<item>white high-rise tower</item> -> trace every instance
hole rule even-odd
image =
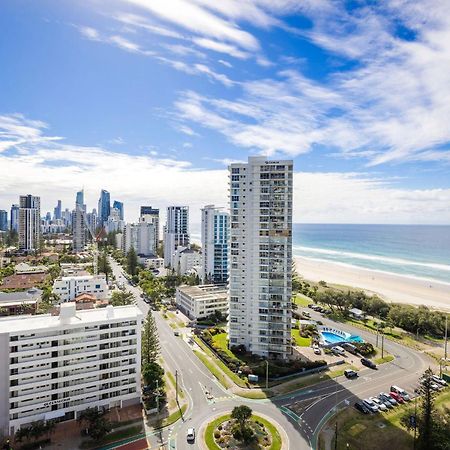
[[[40,228],[40,197],[29,195],[20,196],[19,203],[19,249],[26,253],[36,252],[39,248],[41,232]]]
[[[201,233],[202,255],[202,283],[208,283],[223,284],[227,283],[228,275],[229,214],[213,205],[208,205],[201,209],[202,214]]]
[[[189,208],[186,206],[169,206],[167,209],[167,219],[164,231],[164,262],[166,267],[173,266],[172,256],[179,246],[184,247],[189,247],[190,242],[189,233]]]
[[[292,282],[292,196],[293,162],[285,160],[277,161],[268,161],[263,157],[250,157],[247,164],[230,164],[230,265],[229,288],[230,304],[229,327],[229,346],[244,345],[248,351],[269,358],[286,359],[291,352],[291,304]]]

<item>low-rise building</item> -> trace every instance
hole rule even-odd
[[[190,248],[183,247],[179,247],[174,253],[172,257],[172,268],[180,275],[185,275],[191,272],[195,268],[201,266],[202,260],[201,253]]]
[[[60,306],[59,315],[41,315],[0,318],[0,420],[0,432],[6,435],[12,435],[22,426],[35,421],[57,419],[62,421],[76,419],[80,412],[88,408],[102,408],[123,407],[140,402],[140,360],[142,312],[134,305],[77,311],[74,303],[67,303]]]
[[[48,276],[48,273],[32,273],[30,274],[16,274],[5,277],[1,285],[1,289],[21,289],[25,290],[43,284]]]
[[[76,298],[79,294],[86,293],[93,294],[97,299],[101,300],[109,298],[109,289],[107,285],[105,276],[101,275],[84,275],[80,276],[70,276],[57,278],[54,282],[53,287],[53,293],[58,295],[61,302],[67,302]]]
[[[16,274],[27,274],[40,273],[44,273],[48,272],[48,270],[47,266],[43,265],[35,265],[35,266],[27,264],[26,262],[22,262],[18,264],[17,264],[14,269]]]
[[[0,292],[0,316],[7,315],[30,314],[35,313],[40,301],[41,301],[42,291],[38,289],[32,288],[28,290],[20,292]]]
[[[190,319],[202,319],[218,311],[225,316],[228,315],[228,305],[227,290],[225,286],[215,285],[208,285],[190,286],[184,285],[177,288],[176,293],[176,301],[177,307],[183,311]]]
[[[146,269],[149,270],[155,269],[159,269],[164,267],[164,259],[155,257],[156,258],[145,258],[143,262]]]

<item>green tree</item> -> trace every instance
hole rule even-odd
[[[138,260],[137,255],[135,250],[132,246],[126,255],[127,259],[127,272],[131,275],[133,276],[137,274],[138,262]]]
[[[245,431],[248,420],[250,419],[252,415],[252,409],[245,405],[240,405],[242,406],[237,406],[233,408],[231,415],[232,420],[233,419],[238,423],[240,427],[241,435],[243,436],[245,435]]]
[[[160,349],[159,339],[158,334],[156,323],[151,311],[149,309],[144,325],[142,332],[141,347],[141,358],[143,366],[152,363],[156,362]]]
[[[101,440],[104,437],[110,432],[112,428],[111,423],[107,420],[105,416],[105,412],[100,411],[93,408],[88,408],[80,413],[77,420],[79,423],[85,426],[87,434],[93,439],[97,441]]]
[[[109,279],[109,275],[113,272],[112,271],[106,252],[103,252],[99,254],[98,259],[98,269],[99,273],[104,273],[106,277],[106,279],[107,283]]]
[[[132,293],[128,291],[127,292],[119,291],[115,291],[112,293],[111,300],[111,304],[114,306],[120,306],[129,305],[133,303],[133,301],[134,297]]]
[[[160,365],[155,362],[151,362],[145,364],[142,369],[142,375],[145,385],[150,388],[151,392],[157,388],[162,388],[164,385],[164,369]]]

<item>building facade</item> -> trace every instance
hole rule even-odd
[[[201,253],[192,249],[179,246],[175,251],[172,256],[172,267],[178,275],[187,275],[194,272],[199,274],[202,261],[202,257]]]
[[[64,420],[76,419],[80,412],[88,408],[106,408],[126,406],[140,402],[140,350],[142,313],[134,306],[113,307],[76,311],[75,303],[68,303],[60,306],[59,315],[42,315],[0,318],[0,357],[2,361],[0,368],[0,431],[6,435],[12,435],[22,426],[35,421],[55,419]]]
[[[14,203],[11,207],[10,216],[10,230],[18,233],[19,229],[19,205]]]
[[[122,202],[115,200],[113,204],[113,208],[117,209],[119,212],[119,219],[123,221],[124,219],[124,206],[123,202]]]
[[[73,237],[73,251],[77,253],[84,251],[87,243],[88,237],[88,232],[86,220],[86,216],[83,209],[82,210],[83,206],[77,203],[75,209],[72,214],[72,218],[73,224],[72,223]]]
[[[186,206],[171,206],[167,208],[167,214],[166,225],[164,231],[164,258],[166,267],[173,267],[173,255],[176,249],[180,246],[185,247],[189,247],[190,240],[189,233],[189,208]]]
[[[143,222],[152,223],[155,229],[155,241],[154,248],[157,249],[158,247],[160,236],[160,226],[159,209],[152,208],[151,206],[141,206],[140,211],[140,215],[139,222]]]
[[[109,192],[105,190],[101,190],[101,192],[98,204],[98,217],[99,225],[103,226],[106,222],[110,214],[110,194]]]
[[[8,214],[6,210],[0,210],[0,231],[8,231]]]
[[[135,249],[137,255],[142,256],[156,256],[155,237],[155,227],[152,223],[142,222],[137,223],[127,223],[124,229],[124,247],[123,249],[126,254],[132,247]]]
[[[80,276],[65,276],[57,278],[54,282],[52,292],[58,295],[61,303],[65,302],[69,302],[75,299],[79,294],[86,293],[93,294],[96,298],[100,300],[109,298],[109,289],[104,275],[84,275]]]
[[[286,359],[291,352],[291,304],[292,282],[292,191],[293,161],[268,161],[263,157],[250,157],[247,164],[231,164],[229,168],[230,198],[230,266],[229,289],[230,308],[229,325],[229,345],[244,345],[249,352],[268,358],[277,358]]]
[[[41,232],[40,228],[40,197],[29,195],[20,196],[19,207],[19,250],[25,253],[31,253],[39,250]]]
[[[228,301],[227,288],[215,285],[201,285],[197,286],[181,286],[176,289],[176,304],[190,319],[201,319],[211,315],[217,311],[221,313],[225,316],[228,314]]]
[[[207,283],[226,284],[228,279],[228,264],[229,214],[213,205],[208,205],[201,209],[202,220],[201,225],[202,264],[202,282]]]

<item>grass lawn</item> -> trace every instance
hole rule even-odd
[[[310,304],[313,303],[313,300],[303,294],[299,293],[298,292],[294,298],[293,297],[293,302],[299,306],[300,307],[306,307]]]
[[[219,369],[216,364],[211,361],[207,356],[202,353],[198,351],[194,350],[194,352],[196,355],[213,375],[217,378],[220,383],[227,389],[231,387],[231,385],[223,373],[222,370]]]
[[[164,427],[168,426],[174,423],[181,418],[182,414],[186,413],[187,406],[185,403],[181,408],[181,410],[179,409],[173,413],[163,420],[160,426],[161,428]]]
[[[311,346],[311,338],[309,337],[305,338],[305,337],[300,336],[299,331],[298,329],[292,329],[292,333],[291,331],[292,336],[295,340],[297,346],[303,347],[307,347]]]
[[[205,442],[208,450],[223,450],[214,442],[214,438],[213,434],[215,429],[222,423],[230,419],[231,415],[227,414],[228,415],[221,416],[209,423],[205,431]],[[282,445],[281,437],[278,431],[275,426],[263,418],[259,416],[252,414],[252,420],[261,422],[267,430],[272,436],[272,444],[269,450],[280,450]]]
[[[381,413],[374,415],[363,415],[351,407],[346,409],[329,422],[329,427],[334,428],[337,419],[339,432],[338,447],[339,450],[347,450],[346,444],[349,443],[349,448],[360,448],[362,442],[364,442],[364,450],[376,450],[384,448],[391,448],[397,450],[411,450],[413,442],[412,434],[400,425],[400,418],[409,410],[413,412],[414,406],[414,402],[409,402],[385,413]],[[450,391],[446,390],[441,394],[436,397],[435,406],[442,409],[444,405],[449,406],[450,402]]]
[[[165,372],[166,375],[174,389],[175,391],[176,383],[175,378],[173,374],[172,373],[167,371],[168,372]],[[185,395],[184,396],[184,392],[180,385],[178,385],[178,391],[180,398],[184,399]]]

